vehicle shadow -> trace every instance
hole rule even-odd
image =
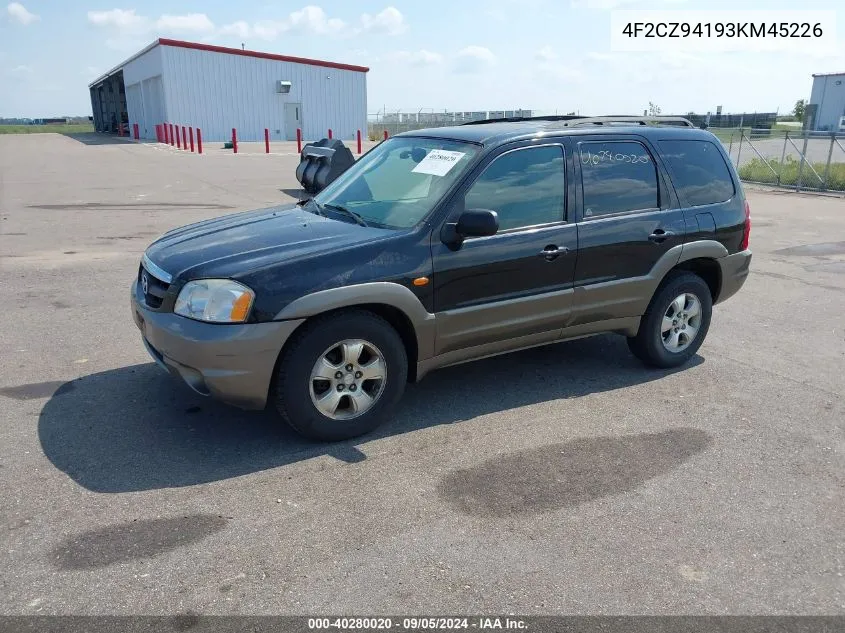
[[[392,421],[372,434],[356,440],[331,444],[314,443],[303,439],[278,420],[274,412],[244,412],[194,394],[151,363],[116,369],[87,376],[59,385],[40,413],[38,432],[43,451],[52,464],[88,490],[114,493],[186,486],[225,479],[294,463],[321,455],[331,455],[348,463],[367,459],[355,446],[377,438],[401,434],[432,426],[452,423],[552,399],[573,398],[657,380],[679,370],[656,370],[645,368],[629,354],[622,336],[605,335],[522,351],[433,372],[417,385],[410,385]],[[686,367],[704,362],[696,355]]]
[[[92,132],[80,132],[78,133],[63,133],[68,138],[74,140],[82,144],[91,146],[100,145],[133,144],[136,143],[129,137],[120,137],[113,134]]]

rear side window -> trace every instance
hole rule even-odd
[[[601,215],[658,208],[659,204],[658,185],[656,168],[649,152],[642,144],[634,141],[596,142],[580,143],[579,148],[583,189],[584,218]]]
[[[729,200],[735,193],[733,181],[723,156],[714,143],[703,140],[666,140],[658,142],[659,148],[669,166],[674,183],[681,198],[685,205],[695,206],[719,203]]]

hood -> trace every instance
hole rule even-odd
[[[391,230],[363,226],[312,214],[295,205],[290,205],[229,215],[189,225],[170,231],[151,244],[145,253],[149,259],[177,279],[209,278],[213,277],[236,278],[256,269],[310,255],[372,241],[394,234]]]

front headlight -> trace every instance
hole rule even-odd
[[[174,309],[174,313],[190,318],[203,321],[218,323],[240,323],[246,320],[254,298],[254,294],[252,290],[242,284],[231,280],[221,279],[204,279],[189,282],[183,287],[177,298]]]

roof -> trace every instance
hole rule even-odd
[[[845,76],[845,72],[840,72],[842,73],[823,73],[813,74],[812,77],[819,77],[840,76]]]
[[[695,137],[711,139],[713,135],[703,130],[686,127],[629,125],[565,127],[561,121],[547,120],[527,120],[512,122],[497,122],[422,129],[402,133],[396,136],[420,136],[436,138],[443,138],[489,145],[497,145],[508,142],[534,138],[567,135],[602,134],[612,134],[616,133],[635,134],[648,137],[660,136],[662,139],[678,137],[687,138]]]
[[[89,84],[89,88],[101,82],[108,77],[123,69],[127,64],[148,52],[157,46],[166,46],[249,57],[317,66],[361,72],[365,73],[369,71],[368,67],[354,65],[337,62],[263,52],[199,43],[163,38],[159,38],[127,59],[99,77]]]

